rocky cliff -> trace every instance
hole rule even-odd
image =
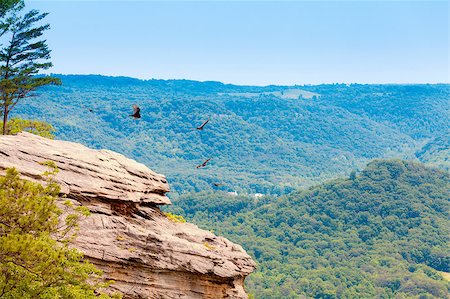
[[[76,203],[86,206],[91,210],[92,215],[80,223],[80,232],[74,246],[83,251],[86,257],[104,271],[105,278],[114,280],[111,290],[123,292],[125,298],[247,298],[243,285],[245,277],[254,270],[255,263],[242,247],[212,233],[200,229],[193,224],[172,222],[160,210],[158,205],[171,204],[165,194],[170,190],[165,177],[152,171],[143,165],[114,152],[106,150],[93,150],[76,143],[51,140],[27,133],[22,133],[15,136],[0,136],[0,175],[9,167],[14,167],[19,170],[24,178],[36,181],[42,181],[41,175],[47,168],[39,163],[47,161],[54,161],[60,170],[55,179],[62,186],[61,193]]]

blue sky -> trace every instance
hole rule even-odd
[[[230,1],[226,2],[214,1],[62,1],[28,0],[27,7],[49,12],[47,20],[53,28],[45,34],[52,52],[53,72],[69,74],[99,74],[142,78],[212,80],[229,83],[259,85],[284,84],[353,83],[449,83],[449,5],[447,1],[285,1]]]

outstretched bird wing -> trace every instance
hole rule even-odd
[[[208,159],[203,162],[203,163],[195,167],[197,168],[201,168],[206,166],[207,164],[211,159],[212,158],[208,158]]]
[[[131,107],[133,107],[133,114],[129,116],[133,116],[134,118],[138,118],[142,117],[140,115],[140,108],[135,104]]]
[[[202,130],[205,125],[209,122],[209,119],[208,119],[204,122],[203,122],[201,126],[197,127],[198,130]]]

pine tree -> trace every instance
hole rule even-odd
[[[14,169],[8,169],[5,176],[0,176],[0,299],[44,299],[51,298],[90,299],[99,298],[106,299],[111,297],[105,294],[101,294],[97,292],[108,284],[102,283],[101,272],[88,262],[83,260],[83,256],[81,252],[68,246],[74,236],[79,218],[87,215],[88,211],[83,207],[72,207],[68,201],[63,205],[66,214],[55,204],[60,190],[58,185],[50,179],[45,186],[20,179],[19,173]],[[51,171],[45,174],[50,176],[55,173]]]
[[[23,1],[21,0],[1,0],[0,3],[0,18],[3,18],[7,12],[17,7],[22,6],[23,6]]]
[[[1,19],[0,28],[0,38],[7,41],[0,51],[0,102],[2,106],[3,122],[2,134],[8,134],[7,127],[8,115],[20,100],[31,96],[33,91],[42,86],[53,84],[61,84],[60,79],[49,76],[37,76],[40,71],[50,68],[53,64],[49,61],[50,57],[50,51],[45,40],[40,39],[45,31],[50,28],[49,24],[38,25],[47,15],[36,10],[32,10],[24,14],[22,12],[24,6],[22,2],[12,0],[8,0],[0,6],[0,15]]]

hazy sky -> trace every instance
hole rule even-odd
[[[314,1],[291,1],[287,2],[263,1],[177,1],[56,1],[28,0],[27,6],[51,13],[47,18],[52,28],[45,34],[52,51],[53,73],[118,75],[142,78],[213,80],[229,83],[262,85],[273,84],[307,84],[343,82],[376,83],[449,83],[449,5],[447,1]]]

